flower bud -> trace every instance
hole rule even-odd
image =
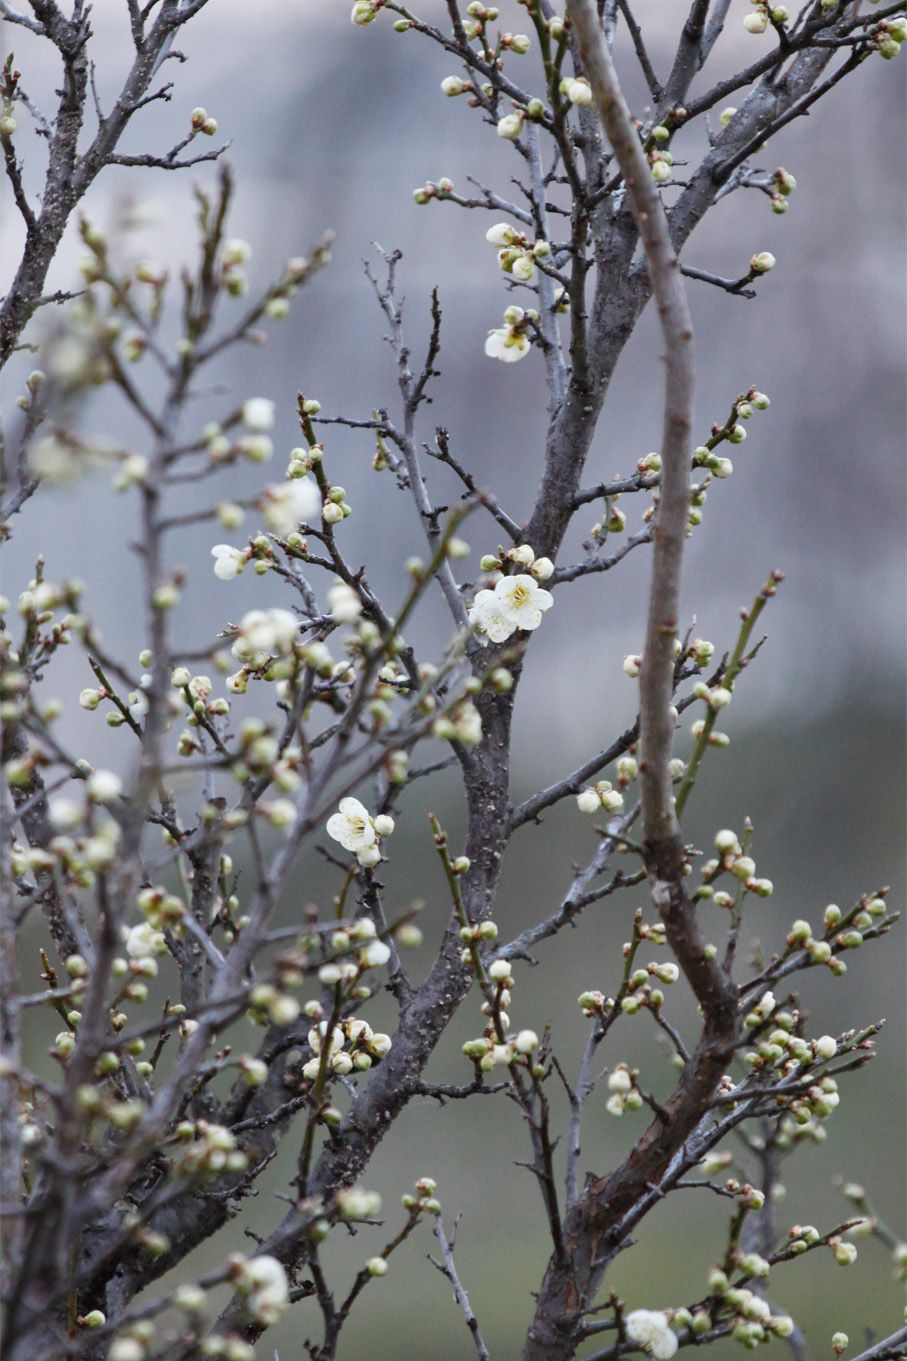
[[[755,255],[751,258],[750,265],[751,270],[757,273],[764,273],[768,272],[774,268],[776,264],[776,259],[769,251],[764,251]]]

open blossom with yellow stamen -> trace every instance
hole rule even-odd
[[[480,642],[504,642],[517,628],[532,631],[540,624],[543,612],[550,608],[553,602],[552,594],[540,586],[535,577],[524,572],[515,575],[502,577],[492,590],[478,591],[468,617]]]
[[[485,355],[507,363],[516,362],[527,354],[531,346],[529,337],[525,333],[525,322],[529,319],[522,308],[514,306],[507,308],[504,314],[504,326],[490,330],[485,343]]]

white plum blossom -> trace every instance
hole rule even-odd
[[[480,642],[485,646],[488,642],[497,643],[505,642],[514,631],[514,626],[509,618],[504,614],[495,591],[486,589],[478,592],[469,613],[469,620]]]
[[[666,1315],[661,1312],[642,1309],[633,1311],[625,1317],[625,1328],[628,1338],[641,1344],[646,1352],[658,1361],[668,1361],[676,1353],[678,1346],[677,1336],[671,1329]]]
[[[490,330],[484,346],[486,356],[507,363],[516,362],[527,355],[531,347],[529,338],[511,325]]]
[[[246,1261],[243,1270],[243,1283],[250,1292],[247,1302],[249,1311],[257,1321],[267,1326],[276,1322],[289,1303],[289,1289],[285,1270],[277,1259],[268,1255],[262,1255]]]
[[[214,571],[216,576],[220,579],[226,581],[232,580],[243,571],[248,560],[248,556],[246,552],[226,544],[217,544],[211,550],[211,554],[215,558]]]
[[[233,656],[243,664],[256,668],[263,666],[271,655],[285,655],[290,652],[298,632],[298,620],[294,614],[285,609],[275,608],[267,610],[253,610],[246,613],[240,623],[237,638],[232,647]]]
[[[512,246],[520,241],[520,234],[507,223],[498,223],[487,230],[485,237],[486,241],[499,248]]]
[[[112,803],[122,793],[122,781],[114,772],[104,769],[100,769],[92,772],[87,781],[87,787],[89,795],[93,802],[103,804]]]
[[[278,534],[285,535],[296,529],[300,523],[313,521],[321,514],[322,498],[314,481],[305,477],[290,479],[280,484],[268,486],[263,493],[260,504],[262,516],[268,526]]]
[[[164,933],[155,929],[149,922],[144,922],[133,927],[126,932],[125,939],[125,949],[130,958],[137,959],[145,959],[166,953],[167,948]]]
[[[363,967],[380,967],[387,963],[390,958],[390,948],[383,940],[372,940],[359,954],[359,960]]]
[[[518,628],[531,631],[538,627],[541,621],[542,613],[548,610],[554,602],[550,592],[541,587],[533,576],[521,573],[513,576],[503,577],[497,584],[495,591],[499,607],[506,617]]]
[[[269,399],[257,397],[248,399],[242,406],[241,417],[243,426],[252,433],[263,434],[272,430],[275,422],[275,403]]]
[[[543,612],[550,608],[553,601],[551,593],[540,587],[535,578],[526,572],[500,578],[493,590],[483,590],[477,593],[468,617],[480,642],[504,642],[518,627],[531,632],[540,624]]]
[[[373,818],[363,804],[355,797],[344,797],[339,804],[339,811],[330,817],[326,825],[327,833],[347,850],[355,853],[360,864],[369,869],[380,861],[381,855],[377,842],[379,837],[389,835],[394,829],[393,819],[383,814]],[[381,951],[376,951],[375,962],[386,962],[379,958]]]
[[[523,118],[522,113],[516,112],[504,116],[498,121],[497,128],[498,137],[508,140],[515,140],[519,137],[522,126]]]
[[[329,836],[338,841],[346,850],[358,852],[374,844],[377,838],[370,814],[361,802],[353,797],[346,797],[340,801],[339,810],[329,818],[326,827]]]
[[[82,806],[75,800],[64,796],[58,796],[51,799],[49,805],[49,818],[52,825],[58,831],[70,831],[79,825],[83,816]]]
[[[337,624],[351,624],[356,622],[362,614],[362,603],[356,590],[345,582],[338,580],[328,591],[329,610],[332,618]]]

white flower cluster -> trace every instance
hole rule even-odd
[[[317,485],[308,476],[298,477],[294,476],[283,482],[266,486],[258,503],[262,516],[269,528],[279,535],[285,536],[291,533],[304,523],[310,523],[320,516],[322,511],[322,499]]]
[[[327,1073],[338,1077],[370,1069],[375,1059],[381,1059],[390,1051],[392,1043],[389,1035],[373,1031],[366,1021],[353,1017],[349,1017],[329,1030],[328,1022],[322,1020],[308,1031],[308,1040],[313,1056],[302,1068],[303,1075],[310,1080],[316,1080],[324,1062]]]
[[[344,797],[339,804],[339,810],[328,819],[326,829],[329,836],[340,843],[345,849],[356,854],[359,864],[367,868],[377,865],[382,858],[378,839],[390,835],[394,829],[394,819],[386,814],[380,814],[373,818],[363,804],[354,797]]]
[[[289,1305],[289,1289],[286,1273],[281,1263],[272,1256],[263,1254],[249,1259],[231,1259],[231,1277],[238,1292],[245,1297],[246,1309],[255,1321],[267,1327],[275,1323]]]
[[[640,1309],[633,1311],[624,1318],[624,1325],[627,1337],[631,1340],[640,1344],[647,1353],[658,1361],[668,1361],[678,1350],[678,1340],[676,1334],[671,1330],[667,1316],[663,1312]]]
[[[498,248],[498,260],[502,270],[513,278],[521,282],[528,282],[535,276],[536,261],[551,254],[550,244],[543,240],[532,242],[522,233],[505,223],[498,223],[486,232],[486,241]]]
[[[525,333],[529,323],[538,321],[538,313],[531,309],[526,311],[518,306],[509,306],[503,314],[504,326],[490,330],[485,343],[485,355],[509,364],[516,362],[527,355],[531,346],[530,337]]]
[[[483,589],[477,593],[469,613],[469,620],[481,644],[505,642],[517,629],[532,631],[539,626],[543,613],[551,607],[553,600],[551,593],[539,586],[539,581],[548,579],[555,569],[548,558],[536,558],[530,545],[520,545],[506,555],[517,568],[524,567],[529,570],[500,576],[492,589]]]
[[[361,617],[363,608],[362,602],[358,593],[352,586],[338,579],[328,592],[329,613],[336,624],[353,624]]]
[[[279,607],[265,610],[258,609],[247,612],[242,618],[231,650],[233,655],[246,669],[257,670],[263,668],[273,656],[286,656],[291,653],[298,634],[300,620],[290,611]]]
[[[156,957],[167,953],[166,939],[162,931],[157,930],[151,923],[146,921],[131,928],[124,928],[124,936],[125,950],[130,959],[143,962],[143,974],[156,977],[157,971]]]

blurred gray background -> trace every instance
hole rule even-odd
[[[764,618],[769,643],[742,682],[727,724],[732,748],[712,758],[687,820],[689,836],[707,845],[716,827],[754,820],[759,871],[775,880],[776,896],[750,911],[749,933],[773,949],[795,915],[818,921],[823,908],[889,882],[903,898],[904,344],[904,62],[872,60],[772,145],[763,164],[791,169],[800,184],[787,217],[774,217],[763,194],[737,192],[708,217],[685,250],[687,263],[736,277],[755,251],[770,249],[779,261],[752,304],[691,282],[699,366],[699,438],[752,383],[772,396],[772,409],[752,420],[731,481],[713,487],[703,524],[688,545],[684,619],[722,648],[732,640],[738,611],[776,566],[788,577]],[[319,397],[325,412],[362,416],[395,400],[392,364],[361,264],[374,242],[404,251],[400,272],[413,342],[424,344],[430,287],[442,285],[442,374],[422,434],[446,424],[454,452],[519,521],[528,513],[540,472],[545,388],[537,354],[511,368],[484,359],[481,346],[507,300],[485,230],[497,217],[411,201],[415,186],[447,174],[462,191],[471,173],[505,191],[518,162],[462,100],[444,101],[437,86],[456,67],[415,35],[396,36],[386,15],[365,31],[349,26],[346,3],[217,0],[184,31],[172,104],[152,107],[133,123],[126,150],[167,151],[199,103],[218,119],[239,184],[229,230],[253,245],[252,290],[330,227],[337,232],[333,264],[301,296],[266,348],[234,352],[217,374],[225,389],[197,404],[198,425],[247,395],[274,397],[279,409],[273,477],[296,439],[295,391]],[[449,1219],[462,1210],[459,1265],[496,1361],[517,1353],[547,1253],[540,1203],[529,1173],[512,1165],[527,1153],[517,1110],[493,1102],[408,1109],[368,1175],[390,1212],[415,1175],[434,1174]],[[831,1182],[838,1173],[864,1183],[897,1232],[904,1233],[904,930],[852,956],[846,981],[812,973],[802,987],[817,1033],[888,1017],[877,1061],[847,1083],[825,1145],[791,1164],[780,1222],[832,1226],[847,1210]],[[515,719],[515,799],[579,763],[633,718],[636,687],[621,674],[622,655],[640,646],[647,560],[643,549],[617,571],[562,593],[533,643]],[[43,551],[50,579],[78,574],[108,646],[134,661],[143,641],[130,542],[135,508],[99,475],[61,493],[41,492],[18,521],[3,564],[4,593],[16,595]],[[426,1229],[411,1239],[348,1328],[343,1361],[373,1356],[466,1361],[471,1346],[446,1284],[423,1259],[433,1245]],[[539,951],[543,968],[520,970],[511,1014],[516,1025],[552,1025],[561,1062],[576,1071],[584,1032],[574,1000],[583,987],[615,988],[635,895],[590,912],[577,931]],[[870,1242],[846,1276],[826,1254],[774,1273],[772,1300],[797,1312],[817,1356],[829,1355],[831,1331],[892,1330],[902,1303],[885,1252]],[[617,1265],[612,1283],[635,1308],[696,1300],[724,1239],[721,1202],[676,1196]],[[211,166],[190,175],[111,168],[100,178],[85,207],[107,229],[129,214],[146,222],[119,241],[121,258],[174,264],[192,257],[192,180],[213,184]],[[372,471],[369,435],[329,434],[330,475],[346,487],[355,513],[343,534],[391,600],[399,597],[402,559],[423,547],[410,504]],[[585,480],[627,472],[659,441],[659,344],[648,312],[624,355],[596,439]],[[592,852],[591,832],[570,807],[514,839],[497,914],[505,936],[552,909],[567,884],[571,862]],[[455,783],[441,778],[405,802],[386,880],[392,908],[423,898],[426,962],[446,909],[423,819],[428,799],[456,833],[462,819]],[[215,581],[208,550],[225,532],[205,526],[174,541],[174,558],[190,570],[178,627],[185,642],[207,639],[254,604],[288,604],[276,580]],[[59,660],[47,689],[67,699],[60,735],[90,759],[121,765],[127,753],[74,698],[91,677],[75,650]],[[101,0],[94,8],[99,93],[108,103],[130,58],[120,0]],[[643,1117],[607,1118],[599,1107],[590,1114],[586,1165],[601,1171],[622,1155]],[[6,31],[30,95],[48,104],[57,73],[38,42]],[[80,414],[83,432],[143,448],[123,408],[103,393]],[[683,11],[651,2],[637,6],[657,69],[665,71]],[[434,1063],[435,1076],[466,1078],[459,1043],[480,1031],[477,1000],[468,1000]],[[718,78],[753,58],[760,41],[743,34],[739,0],[711,67]],[[606,1059],[642,1059],[654,1086],[670,1077],[641,1021]],[[261,1356],[301,1357],[307,1305],[261,1343]],[[265,1233],[283,1211],[269,1193],[286,1184],[291,1150],[249,1212]],[[311,857],[302,864],[285,912],[329,889]],[[261,469],[229,471],[217,485],[217,497],[249,495],[262,483]],[[347,1274],[384,1241],[376,1230],[336,1248]],[[72,288],[82,246],[70,231],[50,284]],[[19,225],[8,201],[2,219],[4,281],[18,259]],[[466,533],[477,555],[496,546],[493,523],[473,518]],[[636,113],[645,100],[623,41],[619,57]],[[22,116],[16,145],[37,159],[42,151]],[[32,359],[3,380],[8,411]],[[444,636],[439,612],[423,611],[422,639]],[[505,2],[502,25],[523,31],[525,12]],[[516,67],[521,82],[538,83],[532,54]],[[434,472],[438,499],[457,494],[442,469]],[[203,1271],[222,1249],[216,1242],[195,1258]],[[634,528],[644,506],[631,498],[623,505]],[[570,539],[574,551],[593,523],[591,512]],[[427,0],[425,18],[442,20],[441,0]]]

